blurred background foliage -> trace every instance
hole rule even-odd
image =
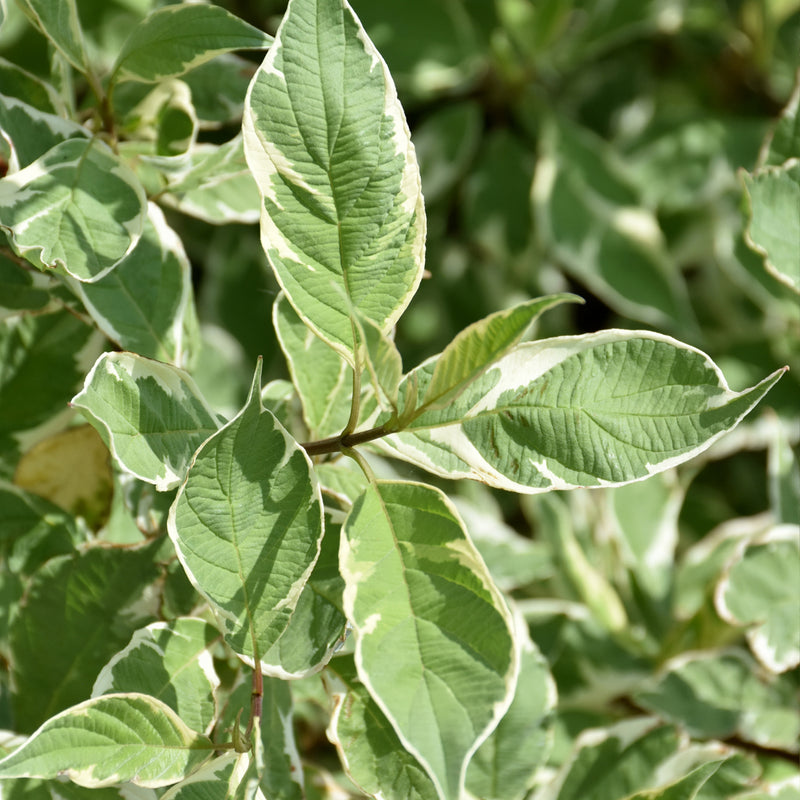
[[[542,294],[570,290],[585,298],[585,306],[563,305],[544,316],[535,335],[541,337],[590,332],[609,327],[654,329],[707,351],[738,391],[785,364],[791,367],[760,410],[708,453],[677,471],[622,489],[520,499],[472,485],[449,487],[501,586],[517,595],[558,684],[560,732],[551,762],[565,758],[567,740],[583,728],[625,717],[633,707],[659,712],[666,707],[696,735],[729,737],[769,750],[796,752],[794,715],[775,737],[731,726],[708,730],[672,705],[666,676],[642,691],[640,682],[681,651],[743,644],[747,622],[722,621],[711,597],[735,544],[755,540],[774,525],[799,523],[797,455],[800,420],[800,299],[746,242],[749,213],[742,172],[754,170],[771,130],[799,82],[800,0],[350,0],[396,79],[420,162],[428,223],[427,278],[398,326],[397,341],[407,369],[442,349],[462,327],[496,310]],[[220,409],[234,410],[243,399],[257,354],[263,354],[266,380],[288,374],[269,317],[278,286],[266,267],[256,224],[216,226],[166,210],[191,259],[204,346],[193,372],[206,395]],[[220,59],[186,76],[202,123],[199,141],[221,143],[239,132],[242,101],[258,55]],[[76,0],[96,64],[110,64],[132,25],[159,0]],[[0,40],[0,57],[52,79],[48,46],[11,6]],[[273,34],[286,4],[277,0],[221,0],[217,4]],[[715,709],[759,672],[743,650],[736,650],[734,675],[711,690]],[[796,665],[775,686],[774,708],[792,705],[800,681]],[[787,212],[787,237],[795,236],[800,273],[800,206]]]

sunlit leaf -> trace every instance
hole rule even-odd
[[[425,222],[417,165],[404,116],[388,70],[348,5],[338,0],[292,0],[273,45],[251,84],[246,103],[243,127],[246,157],[263,197],[261,223],[262,243],[278,279],[297,313],[314,331],[352,362],[354,339],[351,307],[388,332],[409,302],[422,276]]]
[[[168,623],[158,622],[136,631],[128,645],[113,657],[99,673],[92,690],[92,696],[130,692],[146,694],[159,700],[174,710],[191,730],[208,734],[215,720],[215,702],[214,693],[220,683],[214,668],[211,651],[213,645],[221,638],[219,633],[204,620],[193,618],[179,618]]]
[[[81,786],[100,787],[129,781],[147,787],[159,787],[175,783],[205,760],[212,753],[212,746],[205,738],[190,730],[170,708],[154,698],[139,694],[115,694],[92,699],[68,709],[48,720],[19,748],[0,762],[0,777],[25,777],[54,778],[63,774]]]
[[[69,139],[58,144],[27,167],[0,181],[0,218],[15,250],[40,269],[59,268],[78,280],[93,281],[105,275],[134,248],[143,230],[147,206],[144,192],[137,178],[108,147],[98,140]]]
[[[356,662],[359,675],[406,747],[427,771],[443,799],[454,800],[460,796],[468,757],[489,732],[510,700],[516,678],[516,664],[509,612],[446,497],[432,487],[415,483],[379,482],[367,488],[354,505],[344,525],[340,561],[345,584],[344,608],[356,634]]]
[[[348,422],[353,388],[352,370],[340,355],[306,326],[282,293],[273,305],[273,321],[278,339],[287,361],[292,379],[303,407],[303,416],[311,437],[320,439],[340,433]]]
[[[696,456],[738,423],[778,380],[785,370],[776,371],[754,387],[739,393],[731,391],[718,367],[703,353],[668,337],[655,333],[609,330],[596,334],[519,344],[471,385],[446,409],[423,412],[405,430],[384,440],[388,451],[448,478],[472,477],[506,490],[533,492],[586,486],[617,485],[644,478]],[[423,396],[436,367],[436,357],[410,373]]]
[[[269,411],[263,409],[260,399],[260,361],[247,402],[239,414],[199,447],[169,515],[168,529],[184,568],[198,590],[213,606],[228,644],[242,656],[258,661],[283,634],[319,554],[322,535],[322,515],[319,491],[308,457]]]
[[[186,3],[159,8],[149,14],[133,31],[125,42],[112,70],[112,80],[130,79],[148,82],[156,82],[182,74],[219,54],[239,49],[262,49],[268,47],[273,38],[218,6]]]
[[[205,401],[191,377],[183,370],[130,353],[105,353],[97,361],[87,377],[83,390],[72,399],[72,405],[83,410],[85,415],[107,441],[112,454],[122,468],[143,480],[154,484],[161,492],[174,487],[184,479],[192,455],[199,445],[218,428],[217,417]]]

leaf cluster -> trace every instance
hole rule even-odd
[[[287,8],[211,2],[0,0],[0,355],[0,729],[0,788],[10,796],[261,800],[357,797],[508,800],[797,797],[800,651],[800,469],[797,458],[800,270],[798,75],[789,44],[800,27],[798,4],[743,4],[737,13],[711,4],[497,0],[493,4],[291,0]],[[729,64],[728,39],[745,63]],[[773,410],[755,411],[768,392]]]

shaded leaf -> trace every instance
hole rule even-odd
[[[75,68],[85,73],[89,66],[75,0],[20,0],[20,5],[27,16],[42,33],[50,40]]]
[[[16,729],[23,732],[31,731],[51,716],[88,696],[98,672],[111,656],[125,645],[134,631],[154,618],[158,599],[148,588],[159,574],[152,547],[133,549],[105,549],[96,547],[82,554],[60,556],[47,562],[35,572],[26,588],[24,603],[11,622],[11,645],[16,692],[13,698]],[[108,625],[110,617],[115,620],[114,625]]]
[[[85,128],[60,116],[40,110],[17,98],[0,95],[0,134],[8,143],[11,150],[9,161],[9,173],[11,174],[29,165],[59,143],[72,138],[89,139],[89,133]]]
[[[342,656],[332,661],[325,675],[326,684],[333,699],[333,709],[327,735],[335,745],[348,776],[364,791],[372,796],[401,797],[405,800],[437,800],[440,796],[428,774],[415,757],[404,747],[386,716],[359,679],[354,662],[350,656]]]
[[[735,736],[758,745],[797,753],[800,746],[800,713],[792,680],[769,680],[760,675],[755,663],[744,651],[732,650],[719,653],[686,653],[667,662],[662,672],[635,696],[636,702],[668,719],[681,723],[694,736],[705,738],[727,738]]]
[[[784,672],[800,665],[800,582],[796,579],[800,573],[800,529],[795,525],[786,524],[775,527],[751,542],[742,542],[728,564],[724,575],[716,587],[715,603],[720,616],[733,625],[748,626],[747,639],[757,658],[772,672]]]
[[[662,233],[654,214],[640,205],[639,199],[613,151],[588,131],[562,121],[547,123],[542,141],[542,153],[537,166],[532,192],[537,232],[543,245],[571,275],[618,312],[654,325],[693,326],[687,292],[680,274],[669,261]]]
[[[341,525],[336,524],[327,516],[319,557],[298,599],[287,627],[269,651],[261,655],[262,669],[267,673],[284,679],[303,677],[321,670],[344,640],[346,619],[342,610],[342,593],[345,585],[339,573],[338,556]]]
[[[751,176],[744,172],[743,178],[750,203],[750,220],[746,235],[748,243],[752,248],[765,257],[765,266],[774,277],[800,294],[800,239],[798,235],[797,214],[800,207],[800,164],[793,160],[785,167],[761,169]]]
[[[556,690],[545,660],[531,640],[524,620],[517,616],[515,637],[520,649],[520,672],[513,700],[497,726],[473,755],[467,770],[466,787],[471,794],[484,800],[514,800],[525,796],[536,774],[547,758],[552,738],[550,717],[556,705]]]
[[[133,251],[109,273],[92,283],[73,282],[72,286],[101,330],[124,350],[130,350],[142,356],[179,365],[184,365],[193,342],[187,341],[186,318],[194,312],[190,264],[180,239],[167,224],[159,208],[149,202],[147,219],[142,236]]]

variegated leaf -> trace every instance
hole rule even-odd
[[[92,281],[101,278],[133,250],[143,231],[147,210],[145,193],[137,178],[108,147],[99,140],[69,139],[58,144],[30,165],[0,181],[0,227],[8,231],[10,241],[16,252],[41,269],[58,268],[79,281]]]
[[[612,486],[639,480],[693,458],[735,426],[755,405],[785,372],[780,369],[743,393],[731,391],[718,367],[704,353],[659,333],[609,330],[597,334],[557,338],[518,345],[469,386],[449,407],[423,412],[404,431],[381,440],[385,450],[448,478],[473,478],[502,489],[529,493],[586,486]],[[405,382],[406,392],[416,380],[416,390],[423,397],[436,369],[436,357],[414,370]]]
[[[130,79],[147,82],[157,82],[180,75],[222,53],[240,49],[260,49],[268,47],[272,40],[270,36],[218,6],[200,3],[183,3],[158,8],[147,16],[133,31],[123,46],[112,70],[112,81]]]
[[[87,377],[83,390],[73,398],[72,405],[81,409],[107,442],[112,454],[122,469],[164,491],[174,487],[184,479],[192,455],[200,444],[218,428],[217,416],[207,404],[192,378],[183,370],[130,353],[105,353],[97,361]]]
[[[401,740],[429,774],[442,800],[460,799],[468,759],[498,721],[510,703],[517,677],[518,665],[511,615],[452,506],[440,491],[424,484],[381,481],[369,486],[355,502],[345,522],[340,553],[340,570],[345,582],[344,607],[356,636],[355,658],[359,676]]]
[[[307,455],[269,411],[263,409],[260,398],[260,360],[247,402],[240,413],[199,448],[169,514],[168,529],[180,559],[192,583],[209,602],[216,613],[228,644],[248,661],[260,661],[285,631],[319,555],[323,530],[320,490]]]
[[[388,332],[408,304],[422,276],[425,222],[418,167],[405,119],[388,69],[345,0],[291,0],[274,43],[249,88],[243,124],[246,157],[263,197],[261,216],[262,245],[288,298],[304,322],[352,362],[355,343],[353,308]]]

